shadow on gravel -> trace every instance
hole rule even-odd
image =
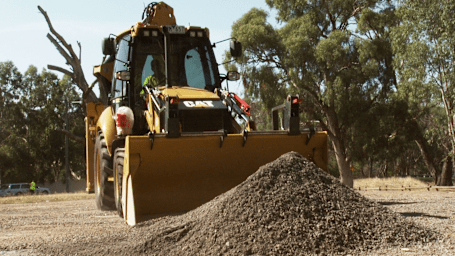
[[[416,212],[402,212],[401,215],[405,217],[425,217],[441,219],[449,219],[449,217],[440,216],[434,215],[429,215],[424,213]]]
[[[415,204],[418,202],[377,202],[380,204],[385,206],[389,205],[393,205],[406,204]]]

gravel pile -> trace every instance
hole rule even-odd
[[[321,170],[297,153],[291,152],[262,167],[245,181],[236,187],[194,210],[181,215],[162,217],[142,223],[124,233],[106,241],[106,246],[92,247],[88,248],[76,243],[56,248],[41,247],[42,252],[48,252],[72,255],[76,253],[129,255],[309,255],[313,254],[332,255],[353,253],[357,254],[382,248],[397,246],[405,247],[439,240],[439,235],[432,231],[424,229],[409,221],[400,215],[373,201],[369,200],[342,184],[335,178]]]

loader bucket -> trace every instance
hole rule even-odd
[[[127,136],[125,143],[125,156],[123,174],[123,184],[122,195],[123,215],[130,226],[162,214],[176,213],[193,209],[209,201],[246,180],[248,176],[256,172],[259,167],[274,160],[280,156],[290,151],[295,151],[307,158],[323,169],[327,171],[328,153],[328,140],[326,132],[318,132],[308,140],[308,133],[291,136],[284,132],[249,132],[247,138],[241,134],[228,135],[225,137],[217,135],[183,135],[179,138],[167,138],[163,136],[156,135],[153,142],[146,136]]]

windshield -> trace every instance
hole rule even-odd
[[[185,85],[192,87],[210,89],[216,86],[216,82],[214,74],[214,66],[215,62],[211,55],[211,48],[206,38],[201,38],[178,35],[170,35],[170,41],[169,64],[172,68],[169,68],[170,84]]]
[[[218,86],[219,81],[218,76],[216,63],[212,49],[207,38],[188,37],[187,35],[169,35],[168,59],[168,86],[187,86],[204,89],[211,90]],[[145,85],[147,84],[153,87],[166,85],[165,71],[164,40],[157,39],[160,37],[143,37],[138,39],[135,55],[135,84]]]

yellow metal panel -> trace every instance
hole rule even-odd
[[[93,75],[95,75],[95,76],[99,74],[101,75],[110,81],[112,80],[114,64],[114,61],[107,63],[96,66],[93,69]]]
[[[86,186],[86,192],[94,192],[94,168],[93,170],[94,162],[94,150],[96,134],[96,124],[104,108],[103,104],[98,103],[88,102],[86,108],[87,114],[85,118],[85,128],[86,150],[86,175],[87,179]]]
[[[136,215],[134,195],[132,181],[133,174],[136,172],[141,163],[141,155],[137,153],[130,153],[130,140],[131,136],[127,136],[125,140],[125,153],[123,173],[122,188],[123,186],[122,197],[122,202],[123,215],[125,219],[129,225],[136,225]]]
[[[85,131],[86,137],[85,135],[86,153],[86,191],[89,192],[94,192],[94,177],[93,164],[94,158],[93,160],[94,148],[94,142],[91,140],[90,135],[90,125],[89,120],[86,116],[85,121]]]
[[[135,213],[133,192],[132,185],[132,180],[130,176],[126,182],[127,186],[124,185],[123,187],[126,188],[124,193],[123,194],[127,196],[122,196],[124,197],[122,198],[127,198],[128,205],[123,203],[122,207],[123,211],[123,216],[125,216],[125,218],[128,224],[132,226],[136,224],[137,223]]]
[[[176,21],[175,17],[173,13],[173,8],[163,2],[159,2],[158,4],[154,6],[155,11],[151,21],[150,20],[150,25],[162,26],[163,25],[176,25]]]
[[[159,115],[156,110],[155,112],[153,105],[153,102],[150,95],[148,93],[147,96],[146,101],[147,107],[147,111],[145,111],[145,115],[147,123],[150,129],[151,130],[156,132],[157,133],[161,132],[160,131],[160,120]]]
[[[212,92],[202,89],[191,87],[169,87],[171,88],[160,87],[160,90],[162,90],[164,95],[168,95],[170,97],[178,97],[181,99],[196,99],[194,98],[201,99],[220,99],[217,95]]]
[[[250,175],[257,171],[259,167],[274,160],[283,154],[291,151],[295,151],[327,170],[327,149],[328,145],[326,132],[316,133],[306,146],[307,134],[289,136],[285,133],[265,134],[250,132],[244,147],[242,135],[228,135],[220,148],[220,136],[204,136],[182,137],[174,139],[163,137],[155,137],[153,148],[151,150],[151,142],[147,136],[131,136],[127,138],[125,160],[125,164],[129,164],[128,174],[124,176],[124,182],[126,186],[126,179],[131,179],[131,190],[134,200],[134,208],[128,200],[131,196],[125,196],[128,209],[134,209],[135,220],[139,222],[147,219],[154,214],[184,211],[195,208],[210,200],[244,181]],[[129,211],[126,216],[132,216]]]
[[[115,138],[116,132],[116,128],[115,121],[113,118],[112,113],[112,109],[110,106],[105,109],[104,110],[98,120],[97,125],[97,129],[102,131],[104,135],[109,155],[113,155],[112,148],[112,142]]]
[[[123,31],[119,34],[117,35],[116,40],[117,44],[122,40],[125,35],[133,33],[132,32],[132,28],[128,29],[127,29]]]

